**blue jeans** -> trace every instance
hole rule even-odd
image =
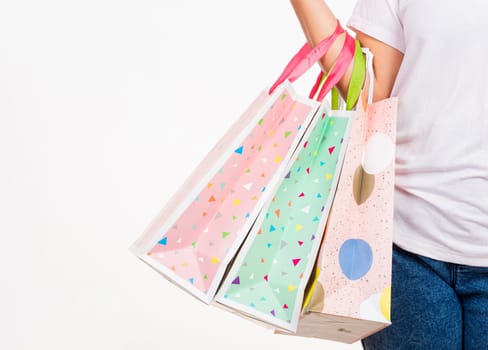
[[[362,341],[365,350],[413,350],[417,349],[428,350],[488,350],[488,267],[475,267],[449,263],[435,260],[411,253],[394,246],[393,253],[392,292],[392,325]]]

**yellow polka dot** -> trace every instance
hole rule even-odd
[[[326,180],[330,180],[332,177],[333,176],[329,173],[328,172],[325,176]]]
[[[214,264],[216,264],[220,262],[220,259],[219,258],[214,256],[213,258],[212,256],[211,262]]]
[[[385,288],[381,294],[380,299],[380,308],[383,315],[387,320],[391,321],[390,315],[390,311],[391,291],[391,286],[389,286]]]
[[[277,163],[281,161],[283,159],[281,157],[277,156],[274,160],[275,163]]]
[[[233,203],[235,205],[239,205],[241,203],[239,199],[235,199]]]

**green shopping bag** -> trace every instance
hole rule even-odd
[[[349,88],[346,111],[332,111],[325,102],[319,110],[321,114],[314,124],[310,126],[298,147],[297,156],[290,164],[273,198],[265,205],[225,279],[216,297],[218,303],[235,311],[240,314],[262,322],[274,328],[292,332],[296,331],[304,300],[304,293],[316,259],[329,212],[337,185],[346,148],[350,126],[355,113],[351,109],[359,97],[364,76],[364,57],[356,40],[353,77]],[[334,102],[338,95],[334,94]]]

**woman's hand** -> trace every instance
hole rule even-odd
[[[368,47],[374,56],[375,83],[374,100],[380,100],[389,97],[401,63],[403,58],[403,54],[390,46],[359,31],[356,31],[356,37],[360,42],[362,47]],[[291,0],[292,5],[309,44],[313,47],[326,37],[330,36],[334,31],[338,20],[323,0]],[[345,34],[342,34],[330,48],[327,53],[320,61],[320,65],[324,71],[328,71],[341,51],[345,38]],[[351,63],[343,78],[338,82],[337,86],[343,97],[347,95],[347,90],[351,76],[353,63]]]

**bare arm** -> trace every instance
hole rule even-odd
[[[356,30],[356,36],[363,47],[369,48],[374,55],[375,86],[374,97],[375,101],[389,97],[401,63],[403,58],[403,54],[390,46],[367,35]],[[323,0],[290,0],[301,26],[307,40],[311,46],[315,46],[323,39],[331,35],[335,29],[337,20],[335,16]],[[325,71],[329,70],[342,48],[345,38],[345,34],[342,34],[331,47],[325,56],[321,59],[320,64]],[[342,95],[346,96],[349,83],[352,71],[352,62],[345,75],[337,85]]]

